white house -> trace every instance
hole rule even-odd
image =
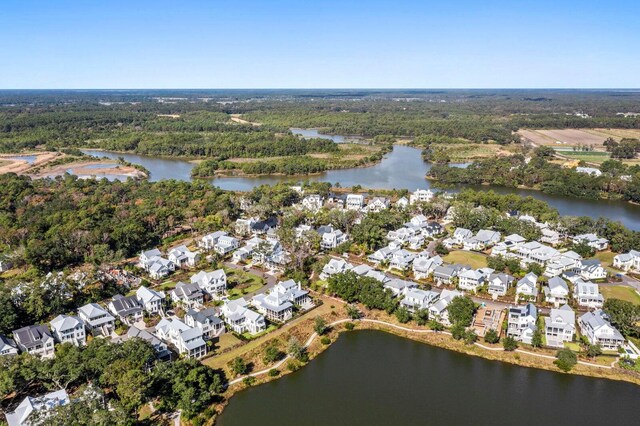
[[[488,288],[488,293],[492,295],[494,298],[498,296],[505,296],[508,290],[511,286],[515,279],[511,276],[504,273],[493,273],[487,278]]]
[[[121,320],[123,324],[132,325],[143,320],[143,307],[136,296],[123,296],[118,294],[114,296],[107,306],[110,312]]]
[[[301,283],[297,282],[292,279],[285,281],[280,281],[272,288],[271,293],[276,292],[289,301],[295,306],[302,309],[308,309],[312,307],[313,303],[308,291],[302,289]]]
[[[585,260],[581,260],[578,264],[573,271],[585,280],[592,280],[605,279],[607,276],[607,272],[598,259],[589,259]]]
[[[201,271],[191,276],[189,281],[193,284],[198,284],[201,290],[213,297],[221,297],[225,292],[227,288],[227,277],[225,272],[222,268],[211,272]]]
[[[508,320],[507,335],[512,337],[527,344],[531,344],[533,335],[536,329],[537,313],[537,307],[531,303],[528,304],[523,306],[510,306],[508,310]]]
[[[18,347],[14,340],[0,334],[0,356],[11,355],[18,355]]]
[[[29,396],[24,399],[13,412],[6,412],[6,418],[8,426],[33,426],[37,424],[29,419],[34,412],[45,412],[44,416],[46,417],[46,412],[70,403],[70,400],[66,390],[63,389],[37,397],[33,397]]]
[[[598,285],[589,281],[584,281],[580,279],[575,284],[573,296],[577,301],[579,306],[587,307],[593,309],[602,307],[604,303],[604,297],[600,294]]]
[[[257,294],[251,299],[251,303],[256,309],[260,313],[271,321],[281,323],[291,319],[293,312],[293,304],[281,294],[275,290],[267,294]]]
[[[606,238],[600,238],[596,235],[592,233],[583,234],[577,235],[572,238],[573,242],[576,244],[586,243],[588,246],[593,248],[598,251],[605,250],[608,248],[609,242]]]
[[[581,316],[578,321],[580,328],[581,334],[587,338],[591,344],[598,345],[605,350],[617,350],[620,346],[624,344],[625,340],[621,333],[614,327],[610,323],[602,310],[597,310],[593,312],[588,312]]]
[[[547,286],[546,285],[543,289],[545,296],[545,301],[553,304],[557,307],[568,302],[569,294],[569,289],[564,279],[557,277],[553,277],[549,279]]]
[[[333,249],[343,243],[347,241],[348,237],[345,233],[338,229],[333,229],[329,232],[324,232],[321,237],[321,248],[326,249]]]
[[[560,233],[551,229],[547,228],[543,228],[541,231],[541,236],[540,241],[544,243],[550,244],[553,246],[555,246],[561,243],[562,239]]]
[[[463,246],[465,250],[471,250],[480,251],[490,247],[497,243],[501,241],[501,235],[499,232],[490,230],[483,230],[478,231],[476,235],[463,241]]]
[[[403,249],[393,251],[390,262],[390,267],[394,269],[401,270],[401,271],[407,268],[409,268],[414,259],[416,255],[413,253]]]
[[[196,308],[200,306],[204,303],[204,294],[198,283],[190,283],[178,282],[175,288],[170,291],[169,294],[171,298],[175,303],[179,303],[190,308]]]
[[[410,204],[412,205],[419,202],[431,202],[434,196],[434,193],[430,190],[417,189],[417,190],[410,194],[409,203]]]
[[[640,251],[632,250],[627,253],[621,254],[616,255],[613,260],[613,267],[626,271],[633,270],[640,271]]]
[[[184,245],[180,245],[169,250],[168,256],[169,260],[175,264],[176,266],[181,268],[186,267],[195,267],[200,259],[200,254],[197,252],[193,252]]]
[[[420,256],[413,260],[412,268],[415,279],[424,279],[428,278],[430,274],[432,274],[435,268],[442,265],[444,260],[439,256],[435,256],[430,258],[425,256]]]
[[[396,208],[401,209],[407,208],[409,204],[409,200],[405,197],[402,197],[396,201],[395,206]]]
[[[147,272],[154,279],[160,279],[175,271],[175,264],[169,260],[161,257],[160,251],[156,248],[142,252],[139,257],[139,266]]]
[[[404,293],[405,290],[409,288],[416,288],[417,284],[413,282],[400,279],[391,279],[384,282],[383,285],[384,288],[390,290],[394,296],[398,296]]]
[[[136,292],[136,296],[138,300],[146,311],[151,314],[158,313],[161,311],[166,297],[164,292],[160,291],[156,291],[148,288],[142,285]]]
[[[597,177],[602,175],[602,173],[599,169],[590,167],[576,167],[576,172],[590,175],[595,176]]]
[[[437,285],[447,284],[447,285],[452,283],[454,278],[456,278],[459,274],[459,273],[468,268],[464,267],[461,265],[447,265],[443,264],[438,266],[433,269],[433,277]]]
[[[155,326],[155,333],[158,338],[173,345],[181,355],[191,359],[199,359],[205,356],[207,352],[207,348],[206,343],[203,338],[203,334],[201,329],[196,327],[190,327],[176,318],[164,318]]]
[[[523,297],[531,298],[535,301],[537,297],[538,293],[538,288],[537,284],[538,276],[532,272],[530,272],[517,282],[516,289],[516,294]]]
[[[333,275],[346,272],[347,271],[353,269],[353,265],[347,262],[342,259],[331,258],[328,262],[324,267],[320,275],[320,280],[326,280]]]
[[[84,323],[76,316],[59,315],[50,322],[50,324],[53,336],[56,342],[61,343],[70,343],[79,346],[84,346],[86,343],[86,333]]]
[[[264,316],[258,313],[248,309],[248,302],[242,298],[234,300],[229,300],[224,303],[221,308],[221,312],[227,325],[235,332],[241,334],[245,332],[252,334],[256,334],[266,330],[266,324]]]
[[[547,345],[553,347],[563,347],[564,342],[571,342],[575,333],[575,312],[566,304],[558,309],[551,309],[549,317],[545,317],[545,333]]]
[[[446,326],[450,326],[451,324],[449,320],[448,306],[455,297],[461,297],[462,293],[456,290],[452,290],[444,289],[441,293],[438,301],[433,304],[429,307],[429,316],[434,319],[440,322]]]
[[[366,210],[369,212],[379,212],[388,209],[390,205],[389,199],[384,197],[374,197],[367,203]]]
[[[213,250],[218,241],[220,237],[228,235],[226,231],[218,231],[211,233],[204,236],[198,241],[198,246],[205,250]]]
[[[21,351],[34,355],[40,356],[44,358],[50,358],[54,356],[54,340],[48,327],[44,325],[32,325],[13,331],[14,340]]]
[[[440,294],[436,292],[428,290],[424,290],[413,287],[405,287],[402,293],[404,296],[400,303],[403,307],[407,308],[410,312],[414,312],[418,310],[426,309],[434,303],[440,296]]]
[[[470,269],[461,271],[458,275],[458,287],[463,290],[471,291],[475,293],[478,289],[485,282],[486,276],[482,271],[478,270]]]
[[[231,252],[239,247],[239,240],[234,237],[227,235],[218,237],[218,241],[214,247],[214,249],[217,253],[221,255],[225,255]]]
[[[78,315],[87,329],[91,332],[94,337],[99,336],[109,336],[113,331],[115,327],[115,318],[107,311],[99,305],[95,303],[91,303],[78,308]]]
[[[346,198],[345,207],[346,209],[351,210],[359,211],[360,210],[364,207],[364,195],[360,194],[348,194]]]
[[[201,329],[203,334],[203,338],[208,339],[217,338],[225,332],[224,322],[218,317],[214,308],[208,308],[203,310],[197,311],[193,309],[189,309],[186,313],[184,318],[187,325],[191,327],[196,327]]]
[[[324,199],[318,194],[311,194],[304,197],[301,203],[303,209],[308,210],[312,212],[317,212],[322,208]]]

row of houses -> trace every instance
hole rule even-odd
[[[384,197],[376,196],[368,198],[362,194],[352,194],[340,195],[330,194],[326,200],[318,194],[308,194],[303,197],[299,204],[299,208],[313,212],[319,211],[322,207],[326,205],[333,208],[339,208],[356,211],[364,213],[377,212],[390,208],[391,202],[388,198]],[[395,207],[400,208],[405,208],[416,203],[432,201],[435,195],[431,190],[418,189],[409,195],[409,199],[402,197],[396,201]]]

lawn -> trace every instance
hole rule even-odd
[[[616,254],[611,251],[607,250],[607,251],[599,252],[594,256],[602,262],[603,266],[611,266],[613,263],[613,259]]]
[[[468,265],[475,269],[486,267],[487,265],[486,255],[479,253],[472,252],[460,250],[454,250],[447,255],[443,257],[443,261],[450,263],[459,263]]]
[[[264,284],[264,279],[252,273],[235,269],[225,268],[227,276],[229,298],[233,300],[239,298],[243,295],[253,292],[261,288]]]
[[[579,344],[575,342],[564,342],[564,347],[570,349],[575,352],[577,353],[580,352],[581,349]]]
[[[631,302],[635,304],[640,305],[640,295],[631,287],[624,286],[620,285],[614,286],[599,286],[600,291],[605,299],[614,298]]]

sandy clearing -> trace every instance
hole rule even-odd
[[[41,166],[62,155],[54,152],[45,152],[43,153],[31,153],[9,154],[0,154],[0,160],[3,160],[3,164],[0,168],[0,174],[11,173],[22,174],[35,167]],[[32,164],[25,160],[12,159],[12,157],[28,156],[35,155],[36,159]]]
[[[262,124],[263,123],[252,122],[245,120],[241,118],[241,114],[230,114],[230,119],[235,122],[237,123],[244,124],[249,124],[253,126],[261,126]]]

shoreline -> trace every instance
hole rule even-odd
[[[425,327],[397,324],[383,312],[369,311],[370,315],[356,320],[345,317],[328,322],[329,331],[324,335],[332,341],[325,345],[320,343],[320,336],[314,331],[303,344],[309,355],[308,362],[300,365],[300,370],[335,343],[342,333],[363,330],[373,330],[391,334],[442,349],[477,357],[492,361],[508,363],[519,367],[550,371],[554,373],[572,375],[627,382],[640,386],[640,374],[614,367],[618,359],[610,364],[598,364],[579,358],[575,367],[569,372],[560,371],[553,363],[557,357],[549,354],[547,349],[538,349],[520,346],[513,352],[505,351],[501,344],[492,345],[479,341],[470,346],[453,339],[448,331],[437,332]],[[235,394],[249,388],[276,380],[295,371],[283,370],[273,377],[268,372],[281,367],[293,359],[287,354],[281,360],[267,368],[234,378],[229,381],[221,403],[214,404],[216,415],[211,424],[216,424],[217,417],[221,414]],[[348,322],[356,325],[352,331],[344,328]],[[248,377],[254,378],[255,382],[249,385],[243,381]],[[343,304],[342,300],[330,299]]]

